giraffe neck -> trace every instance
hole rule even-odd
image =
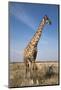
[[[38,29],[35,34],[31,40],[29,44],[30,48],[32,45],[33,47],[37,46],[39,40],[41,36],[43,28],[46,23],[47,22],[43,19],[45,18],[43,18],[38,28]]]

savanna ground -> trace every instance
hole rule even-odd
[[[9,64],[9,68],[10,66],[9,71],[9,87],[15,87],[30,86],[36,86],[41,85],[39,86],[44,85],[58,85],[59,83],[59,79],[58,81],[59,77],[59,72],[58,68],[59,70],[58,66],[58,62],[56,61],[48,61],[50,62],[46,61],[44,62],[36,62],[37,69],[33,71],[30,77],[26,78],[25,72],[25,68],[24,63],[17,62],[13,62]]]

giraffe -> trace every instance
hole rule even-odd
[[[37,55],[37,46],[39,41],[42,34],[43,26],[44,28],[45,24],[48,24],[46,23],[51,24],[51,22],[47,15],[45,15],[42,20],[41,23],[40,23],[38,28],[32,39],[30,41],[27,46],[24,50],[24,61],[26,68],[26,73],[31,70],[29,69],[32,67],[32,63],[35,63],[35,62]],[[34,65],[35,65],[36,64],[34,64]]]

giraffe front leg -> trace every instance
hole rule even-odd
[[[30,62],[27,58],[25,65],[25,70],[26,78],[29,78],[30,76]]]
[[[26,79],[28,76],[29,68],[29,64],[26,64]]]
[[[24,57],[24,61],[25,71],[25,79],[27,76],[27,58]]]

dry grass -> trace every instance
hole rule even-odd
[[[15,87],[28,86],[41,85],[57,85],[59,81],[58,80],[58,72],[59,74],[58,69],[58,62],[39,62],[37,63],[36,61],[36,67],[38,68],[31,73],[31,77],[27,79],[25,75],[25,68],[24,63],[11,63],[10,66],[10,71],[9,84],[10,87]]]

